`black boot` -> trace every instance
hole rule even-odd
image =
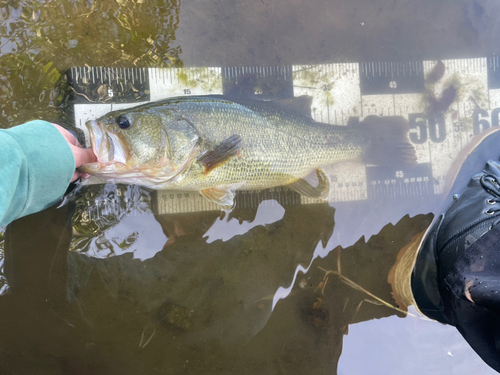
[[[500,153],[500,130],[487,133],[469,150],[459,171],[454,174],[449,197],[453,202],[434,222],[423,239],[412,275],[412,289],[418,308],[427,316],[438,321],[455,326],[484,361],[496,370],[500,372],[500,300],[500,224],[500,163],[497,158]],[[495,153],[495,159],[488,161],[484,166],[485,158]],[[470,179],[471,170],[475,170],[475,175]],[[468,183],[464,190],[463,183],[467,178]]]

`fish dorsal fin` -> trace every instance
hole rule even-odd
[[[239,135],[235,134],[217,144],[205,152],[198,158],[197,162],[204,166],[204,173],[208,173],[215,168],[228,159],[238,154],[241,144],[242,140]]]
[[[282,106],[296,111],[308,117],[311,117],[311,109],[313,97],[306,95],[296,97],[278,100],[274,100],[273,103],[276,103]]]
[[[315,187],[311,185],[311,183],[304,179],[301,179],[289,185],[288,186],[295,191],[304,196],[311,198],[318,198],[323,200],[327,198],[330,190],[330,182],[327,176],[324,171],[320,168],[316,169],[316,173],[318,181],[318,185]]]
[[[234,201],[235,195],[234,191],[224,188],[210,188],[199,191],[199,193],[211,202],[225,207],[230,208],[234,206]]]

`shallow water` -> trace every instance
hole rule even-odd
[[[470,348],[455,328],[424,319],[396,295],[395,265],[405,249],[414,244],[446,202],[444,194],[421,194],[301,204],[293,194],[271,191],[238,201],[234,210],[181,213],[168,213],[176,197],[133,186],[107,184],[84,187],[69,203],[19,220],[0,232],[0,291],[0,372],[7,374],[154,374],[158,373],[229,374],[241,373],[410,374],[444,374],[494,373]],[[74,66],[143,67],[204,67],[275,66],[348,62],[432,60],[496,56],[499,6],[493,1],[460,2],[350,1],[272,1],[250,2],[212,1],[75,1],[8,1],[0,6],[0,127],[7,128],[37,117],[71,124],[74,113],[64,72]],[[474,165],[479,166],[494,155],[481,155]],[[237,95],[246,95],[245,85],[232,92]]]

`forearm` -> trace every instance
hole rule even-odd
[[[4,226],[15,219],[47,208],[58,202],[67,188],[75,170],[75,159],[71,149],[62,135],[53,125],[45,121],[37,120],[6,130],[0,130],[0,226]]]

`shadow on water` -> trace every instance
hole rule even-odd
[[[433,218],[432,214],[402,217],[394,224],[387,224],[367,241],[363,237],[347,248],[329,246],[337,229],[336,210],[327,204],[299,204],[279,205],[276,200],[259,202],[254,208],[237,208],[224,215],[217,211],[182,214],[158,214],[157,193],[133,186],[107,185],[86,187],[68,204],[19,219],[7,227],[4,237],[5,255],[4,268],[9,287],[0,298],[0,333],[1,373],[71,374],[202,373],[206,374],[305,373],[336,374],[345,339],[351,328],[360,323],[391,317],[407,317],[417,326],[427,323],[411,308],[408,280],[414,255],[421,237]],[[247,229],[236,235],[227,235],[232,221]],[[221,225],[224,240],[210,228]],[[322,249],[323,258],[317,257],[318,249]],[[271,212],[282,212],[272,219]]]
[[[406,216],[395,225],[389,224],[367,242],[362,239],[348,248],[336,247],[325,258],[312,259],[317,245],[328,241],[334,230],[335,209],[326,204],[285,206],[282,218],[270,224],[254,226],[245,233],[224,241],[218,240],[208,243],[205,233],[220,217],[219,211],[188,215],[156,215],[148,206],[151,197],[147,191],[123,186],[125,199],[115,200],[117,205],[93,214],[79,201],[58,209],[54,208],[19,220],[8,226],[5,236],[5,273],[9,281],[9,292],[0,298],[2,370],[14,369],[14,373],[30,373],[35,369],[41,373],[139,373],[185,372],[190,373],[335,373],[342,348],[343,339],[352,324],[393,315],[405,316],[408,303],[401,302],[394,286],[395,265],[411,245],[415,245],[432,219],[432,215]],[[118,190],[108,186],[83,194],[112,202]],[[291,286],[288,295],[272,309],[274,293],[281,286]],[[243,209],[232,216],[261,219],[254,209]],[[292,277],[297,266],[307,267],[309,272]],[[119,234],[132,230],[136,235],[123,239]],[[141,241],[143,237],[154,239],[148,243]]]

